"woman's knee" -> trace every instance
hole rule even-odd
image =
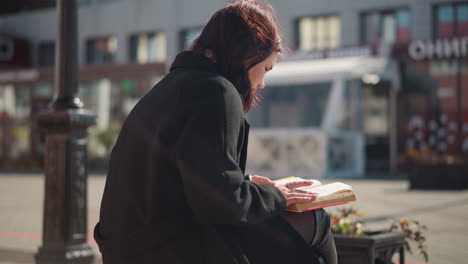
[[[330,229],[331,224],[330,223],[330,217],[328,213],[323,209],[316,210],[317,232],[317,236],[314,245],[315,250],[321,255],[327,264],[337,264],[337,255],[333,237],[332,233]]]
[[[322,208],[315,210],[316,217],[316,221],[318,225],[325,225],[328,229],[330,225],[330,217],[328,213]]]

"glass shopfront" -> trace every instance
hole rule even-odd
[[[399,62],[402,85],[399,100],[399,148],[402,161],[408,158],[429,162],[436,160],[443,160],[449,162],[467,161],[468,155],[468,36],[460,37],[438,39],[430,41],[415,40],[405,45],[396,47],[395,58]],[[440,33],[449,30],[440,24]],[[439,10],[443,18],[446,11]]]

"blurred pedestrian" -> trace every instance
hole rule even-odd
[[[101,206],[100,221],[95,228],[95,236],[105,264],[134,263],[201,263],[256,263],[336,263],[336,252],[331,233],[328,214],[322,209],[300,214],[284,213],[286,205],[316,199],[315,194],[294,190],[298,187],[310,185],[311,181],[298,181],[287,184],[275,183],[263,176],[244,176],[249,126],[244,116],[258,101],[257,90],[264,88],[264,75],[273,68],[282,49],[280,29],[271,6],[263,2],[244,0],[233,2],[215,13],[188,51],[181,52],[175,59],[168,75],[138,102],[125,121],[111,155],[110,164]]]

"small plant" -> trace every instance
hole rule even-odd
[[[413,254],[412,248],[412,244],[417,244],[417,250],[427,264],[429,258],[426,245],[425,246],[426,239],[422,232],[428,228],[417,221],[412,221],[404,219],[395,219],[388,230],[389,232],[400,231],[406,234],[405,243],[405,248],[409,253]],[[365,227],[360,219],[361,218],[367,215],[359,212],[355,209],[351,207],[349,208],[340,208],[337,215],[333,214],[330,214],[332,232],[336,234],[354,236],[362,237],[367,235],[363,228]]]
[[[331,224],[331,228],[333,233],[346,235],[357,236],[364,236],[366,235],[363,230],[363,224],[358,219],[365,216],[365,215],[352,208],[340,208],[339,211],[339,216],[330,214]]]
[[[428,228],[424,225],[423,225],[418,221],[411,221],[404,219],[403,220],[395,219],[388,231],[400,231],[406,234],[405,244],[405,248],[409,253],[413,254],[411,246],[410,241],[417,244],[417,248],[420,254],[427,263],[429,259],[426,244],[425,246],[426,239],[422,232]]]

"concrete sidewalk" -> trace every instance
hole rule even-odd
[[[403,180],[340,180],[353,186],[360,202],[344,206],[351,206],[363,212],[367,213],[366,224],[367,229],[384,229],[388,228],[392,219],[401,218],[418,220],[429,227],[426,233],[429,255],[431,264],[463,264],[468,263],[468,191],[409,191],[407,182]],[[44,181],[43,176],[36,174],[0,174],[0,264],[22,263],[34,263],[33,255],[37,250],[41,243],[43,195],[44,191]],[[97,175],[91,175],[89,180],[88,235],[92,235],[92,229],[98,218],[100,201],[105,181],[105,177]],[[420,256],[407,254],[407,262],[423,262]],[[100,257],[95,243],[90,237],[89,242],[97,254],[98,262]],[[328,210],[333,212],[334,208]]]

